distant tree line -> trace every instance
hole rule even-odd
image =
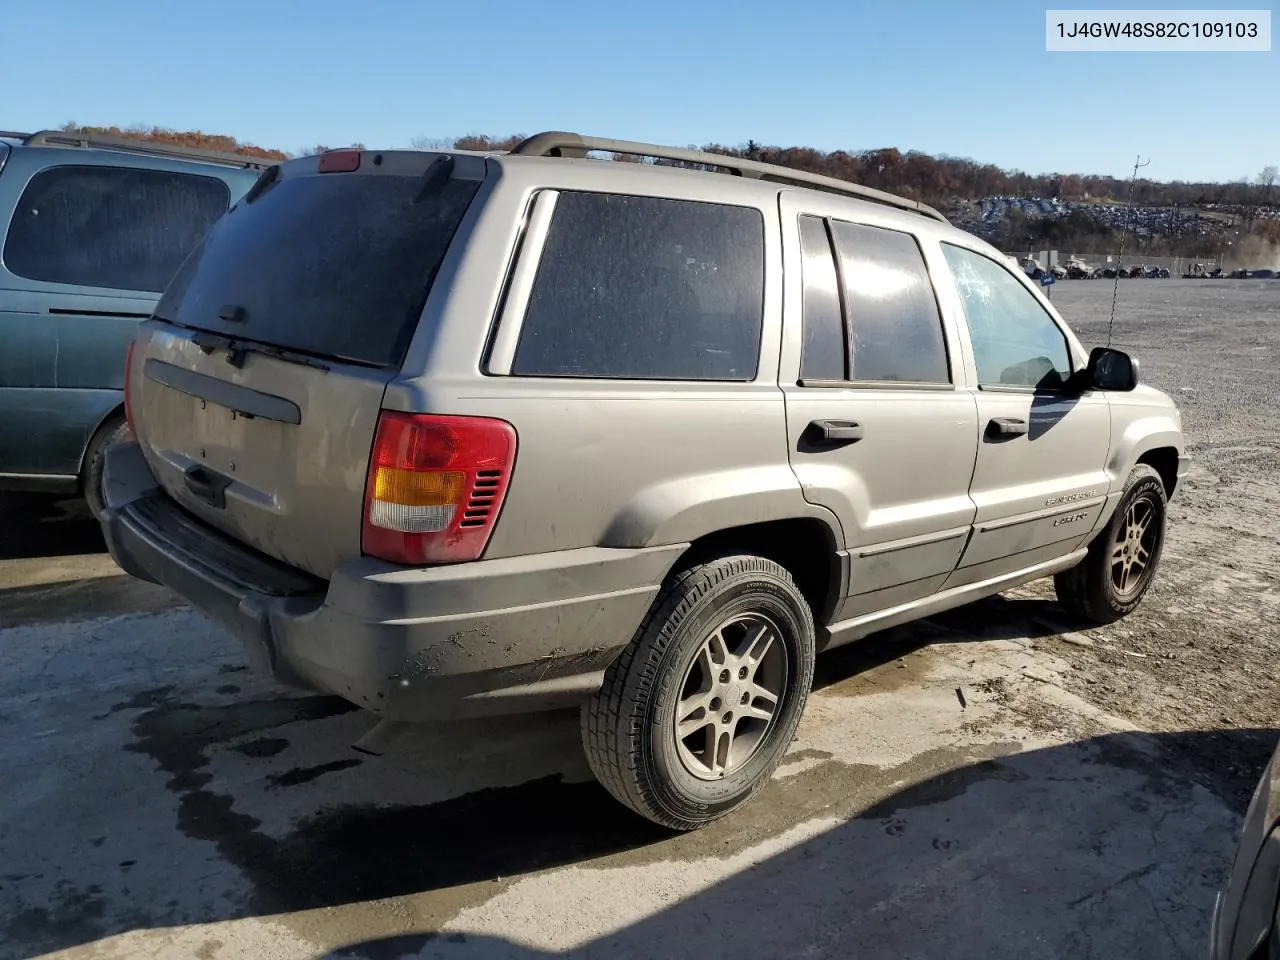
[[[119,127],[83,126],[71,121],[59,127],[62,132],[95,136],[137,139],[152,142],[240,154],[265,159],[284,160],[290,156],[286,152],[276,149],[263,148],[250,143],[241,143],[233,136],[205,133],[201,131],[181,131],[160,127],[135,126],[123,128]]]
[[[766,162],[856,182],[941,207],[957,200],[998,196],[1047,197],[1070,201],[1125,201],[1129,194],[1129,180],[1110,176],[1054,173],[1034,175],[962,158],[886,148],[855,152],[841,150],[826,152],[807,147],[764,146],[752,140],[741,146],[711,144],[695,149]],[[1137,180],[1133,185],[1133,203],[1144,206],[1161,205],[1202,206],[1211,204],[1249,206],[1270,204],[1277,179],[1277,167],[1267,167],[1255,178],[1243,177],[1231,183]],[[415,145],[478,150],[509,150],[525,138],[521,135],[502,137],[473,134],[451,140],[417,140]]]
[[[739,158],[752,159],[856,182],[942,207],[955,201],[997,196],[1048,197],[1069,201],[1125,201],[1131,184],[1125,179],[1107,176],[1055,173],[1034,175],[968,159],[887,148],[854,152],[842,150],[827,152],[808,147],[764,146],[752,140],[738,146],[711,144],[700,149]],[[1278,169],[1270,165],[1254,178],[1244,177],[1230,183],[1137,180],[1132,186],[1135,205],[1225,206],[1246,209],[1272,203]],[[317,145],[290,152],[240,142],[232,136],[145,126],[123,128],[82,126],[73,122],[62,126],[64,131],[125,137],[231,152],[272,159],[324,152],[329,146]],[[525,135],[500,137],[470,134],[454,138],[416,138],[411,145],[420,149],[511,150]],[[642,160],[647,158],[620,157],[616,159]]]

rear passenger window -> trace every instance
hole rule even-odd
[[[513,374],[529,376],[724,381],[749,381],[756,376],[761,339],[764,265],[763,218],[758,210],[710,203],[597,193],[562,192],[558,197],[512,365]]]
[[[829,238],[823,220],[814,216],[801,216],[799,225],[802,255],[803,306],[802,311],[803,343],[801,367],[801,378],[807,380],[843,380],[847,378],[845,340],[837,275]]]
[[[217,178],[124,167],[66,165],[44,169],[31,179],[18,202],[4,247],[4,263],[11,273],[32,280],[123,290],[161,292],[184,260],[216,220],[228,210],[230,195],[226,184]]]
[[[912,235],[878,227],[831,221],[845,291],[850,333],[853,380],[923,383],[950,383],[949,366],[938,306],[920,248]]]

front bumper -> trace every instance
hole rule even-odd
[[[391,720],[420,720],[549,709],[575,704],[599,687],[604,669],[630,641],[684,545],[624,550],[589,548],[428,568],[406,568],[363,557],[345,564],[326,582],[258,553],[196,520],[158,487],[136,442],[113,447],[106,460],[106,508],[101,522],[112,557],[129,574],[170,587],[198,609],[229,627],[242,640],[251,665],[289,684],[338,695]]]

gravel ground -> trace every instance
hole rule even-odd
[[[1120,281],[1111,343],[1139,357],[1143,379],[1173,396],[1180,405],[1194,469],[1172,501],[1166,553],[1152,591],[1135,614],[1110,628],[1076,632],[1042,641],[1074,666],[1065,679],[1070,690],[1151,730],[1279,728],[1280,633],[1280,389],[1274,366],[1280,354],[1280,281],[1194,281],[1170,280]],[[1054,285],[1052,301],[1088,346],[1106,343],[1114,284],[1109,281],[1068,281]],[[1225,779],[1237,798],[1248,795],[1261,762],[1273,745],[1271,733],[1253,737],[1196,741],[1209,747],[1200,764],[1208,776]],[[1044,580],[1010,596],[1052,599],[1052,584]]]

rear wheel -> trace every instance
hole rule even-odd
[[[1055,588],[1059,601],[1077,616],[1099,625],[1111,623],[1129,614],[1138,606],[1152,583],[1161,557],[1166,527],[1167,499],[1162,479],[1152,467],[1140,463],[1131,472],[1122,497],[1109,524],[1094,539],[1085,558],[1079,565],[1055,576]]]
[[[130,438],[130,431],[127,423],[123,418],[116,416],[107,420],[95,433],[86,450],[81,477],[81,485],[82,493],[95,519],[99,519],[105,506],[105,499],[103,487],[104,463],[106,451],[115,444]]]
[[[602,689],[582,709],[582,733],[588,760],[598,780],[622,803],[653,821],[675,830],[692,830],[719,819],[746,803],[765,783],[782,758],[795,733],[812,682],[814,658],[814,627],[810,608],[786,569],[765,558],[742,555],[721,558],[684,570],[663,590],[636,638],[607,671]]]

